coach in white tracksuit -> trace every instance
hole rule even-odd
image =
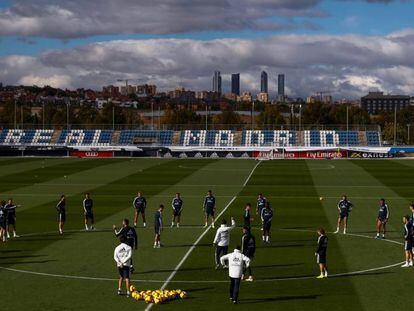
[[[246,256],[241,253],[241,247],[237,246],[234,252],[221,257],[220,260],[221,264],[224,265],[225,261],[228,261],[229,268],[230,286],[230,299],[235,305],[238,301],[238,298],[241,279],[243,273],[244,267],[249,267],[250,263],[250,259]]]
[[[235,221],[232,217],[231,220],[231,226],[227,226],[227,222],[224,218],[221,225],[217,230],[213,243],[214,244],[216,248],[215,257],[216,268],[217,270],[220,266],[220,258],[228,253],[228,248],[230,240],[230,231],[234,229],[236,225]]]
[[[130,283],[130,271],[132,252],[132,248],[126,244],[126,238],[122,235],[120,239],[121,244],[116,247],[114,251],[114,259],[117,265],[119,274],[118,289],[118,295],[121,295],[122,282],[125,280],[126,286],[126,293],[128,297],[130,293],[129,291]]]

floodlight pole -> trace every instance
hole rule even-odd
[[[159,102],[157,103],[158,105],[158,131],[162,130],[161,129],[161,106]]]
[[[71,102],[67,101],[67,106],[66,104],[67,108],[66,106],[67,110],[66,108],[67,112],[66,110],[67,117],[66,115],[67,119],[67,130],[69,130],[69,107],[70,103]]]
[[[346,109],[346,119],[347,135],[347,148],[349,145],[349,107],[347,104]]]
[[[254,130],[254,106],[255,102],[253,101],[252,100],[252,104],[251,119],[251,130]]]
[[[115,130],[115,106],[113,103],[112,108],[112,129]]]
[[[154,103],[152,99],[151,104],[151,130],[154,130]]]
[[[20,108],[21,116],[21,129],[24,129],[24,115],[23,108],[23,104],[21,104],[21,110]]]
[[[398,145],[397,144],[397,105],[394,105],[394,146]]]
[[[45,129],[45,105],[43,100],[42,105],[42,128]]]
[[[207,101],[205,106],[206,108],[205,126],[205,129],[207,132],[208,128],[208,106]]]
[[[14,127],[16,130],[17,124],[17,118],[16,113],[17,115],[17,106],[16,99],[14,99]]]
[[[407,143],[409,146],[410,142],[410,130],[411,124],[407,124]]]

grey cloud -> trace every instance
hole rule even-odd
[[[411,93],[414,82],[414,30],[406,30],[401,32],[378,37],[350,35],[339,36],[331,35],[283,35],[251,40],[231,39],[220,39],[207,41],[184,39],[162,39],[114,41],[92,44],[72,49],[57,50],[44,53],[37,57],[12,56],[0,58],[0,80],[6,83],[47,84],[62,87],[84,87],[100,89],[102,85],[115,83],[118,78],[128,78],[137,83],[155,82],[161,89],[166,90],[181,86],[197,90],[209,90],[211,86],[211,77],[214,70],[220,70],[223,74],[227,86],[230,73],[238,72],[242,73],[242,89],[258,92],[260,70],[266,70],[271,78],[270,88],[274,94],[276,90],[276,74],[285,72],[290,95],[303,97],[321,90],[332,90],[337,97],[358,97],[371,89],[381,89],[388,92],[401,93]]]
[[[67,39],[100,35],[123,34],[161,34],[184,33],[199,31],[232,31],[265,29],[270,30],[278,30],[300,28],[312,28],[317,27],[311,21],[303,22],[294,21],[296,16],[309,18],[326,16],[326,12],[321,11],[315,7],[323,0],[156,0],[152,1],[142,0],[120,0],[116,1],[108,0],[14,0],[11,7],[0,11],[0,35],[34,36]]]

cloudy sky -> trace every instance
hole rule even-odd
[[[286,73],[287,93],[293,97],[304,97],[319,91],[331,91],[336,98],[356,98],[371,90],[380,90],[390,93],[403,93],[414,94],[414,23],[412,17],[414,10],[414,0],[147,0],[0,0],[0,79],[4,84],[49,85],[65,88],[84,87],[98,89],[107,84],[116,84],[117,79],[128,78],[133,83],[156,83],[162,91],[181,86],[197,90],[210,90],[213,71],[222,71],[224,91],[229,91],[230,73],[241,72],[242,90],[257,92],[260,86],[260,71],[267,70],[270,79],[269,86],[273,96],[276,91],[276,78],[278,73]]]

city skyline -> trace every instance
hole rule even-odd
[[[170,90],[178,86],[198,90],[211,90],[211,73],[219,67],[223,74],[222,92],[231,91],[231,74],[241,72],[240,81],[241,89],[258,93],[262,87],[256,72],[269,72],[269,93],[271,97],[279,96],[278,79],[273,73],[283,73],[290,78],[285,86],[285,94],[292,97],[304,97],[322,91],[330,91],[335,98],[358,98],[368,92],[377,90],[395,94],[413,94],[414,70],[411,56],[414,49],[414,31],[410,14],[414,9],[414,1],[384,0],[291,0],[226,2],[226,6],[218,2],[199,0],[195,3],[187,0],[166,1],[156,0],[152,2],[123,0],[123,6],[107,0],[80,1],[44,0],[35,3],[27,0],[10,0],[0,2],[0,80],[3,84],[46,85],[72,89],[80,87],[98,89],[103,85],[115,84],[118,79],[128,79],[137,84],[156,84],[160,90]]]
[[[285,75],[283,74],[278,74],[278,97],[281,98],[282,98],[286,95],[285,90]]]
[[[235,73],[237,74],[232,74],[231,79],[231,92],[236,95],[239,96],[240,96],[240,73]]]
[[[268,84],[268,74],[264,71],[262,71],[261,74],[261,85],[260,92],[263,93],[269,93]]]

